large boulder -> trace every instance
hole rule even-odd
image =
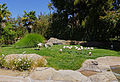
[[[83,75],[79,72],[70,70],[62,70],[56,71],[55,69],[51,68],[37,68],[37,69],[33,71],[30,75],[30,79],[31,78],[34,80],[53,80],[53,82],[55,81],[66,82],[91,82],[90,79]]]
[[[100,64],[105,65],[113,66],[116,65],[120,65],[120,57],[112,56],[108,56],[104,57],[100,57],[95,60],[98,61]]]
[[[95,60],[91,59],[86,60],[84,63],[83,63],[81,68],[79,69],[82,70],[89,70],[98,72],[102,72],[105,71],[110,70],[110,66],[108,65],[104,65]]]
[[[89,76],[89,77],[91,81],[92,82],[118,82],[118,81],[112,72],[101,72],[103,73],[98,73],[95,75]]]
[[[91,82],[118,82],[118,81],[111,69],[111,66],[118,65],[120,65],[120,57],[117,57],[107,56],[105,57],[100,57],[94,60],[95,59],[89,59],[85,61],[82,65],[82,67],[78,70],[76,71],[93,71],[97,73],[89,76],[88,77],[90,78]]]
[[[65,40],[61,40],[56,38],[51,38],[46,42],[48,43],[52,44],[51,43],[54,45],[65,45],[66,43],[66,41]]]

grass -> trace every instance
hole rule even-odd
[[[23,38],[16,42],[13,46],[16,48],[27,48],[36,47],[38,43],[42,42],[43,44],[44,38],[44,37],[38,34],[34,34],[30,33],[32,34],[28,34]]]
[[[92,52],[92,56],[88,56],[88,53],[87,55],[83,54],[79,54],[75,52],[77,51],[73,49],[71,53],[70,54],[70,50],[66,50],[64,53],[60,53],[59,50],[59,49],[63,47],[63,45],[56,45],[51,48],[50,49],[42,48],[39,50],[33,50],[36,48],[22,48],[18,49],[11,47],[2,47],[1,49],[3,54],[22,54],[25,50],[26,52],[26,54],[34,54],[32,53],[38,54],[42,56],[45,56],[48,62],[48,66],[47,64],[48,67],[52,67],[56,69],[67,69],[76,70],[80,68],[83,62],[87,59],[94,59],[99,57],[108,56],[120,56],[120,53],[116,51],[104,49],[97,49],[97,48],[92,51],[90,52]],[[78,44],[77,46],[79,46]]]

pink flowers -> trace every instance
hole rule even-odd
[[[87,50],[87,48],[84,49]]]
[[[93,53],[89,52],[89,56],[91,56],[91,54]]]
[[[91,50],[93,50],[93,47],[91,47]]]
[[[68,52],[70,55],[70,53],[73,54],[85,54],[85,55],[89,54],[90,57],[92,54],[92,52],[91,51],[95,48],[91,47],[85,47],[85,48],[82,46],[77,47],[79,46],[64,46],[62,47],[64,48],[60,49],[59,50],[60,53],[64,52]]]
[[[41,43],[37,44],[39,48],[43,46],[42,45],[44,44]]]
[[[81,51],[81,48],[76,49],[79,51]]]
[[[64,50],[60,49],[58,50],[61,52]]]
[[[80,46],[81,50],[83,50],[83,46]]]
[[[89,50],[91,48],[88,47],[87,49]]]

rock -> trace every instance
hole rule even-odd
[[[49,42],[48,42],[45,44],[49,47],[52,47],[53,45],[53,43]]]
[[[120,57],[112,56],[108,56],[104,57],[100,57],[95,60],[97,61],[101,64],[112,66],[116,65],[120,65]]]
[[[111,70],[109,65],[105,65],[97,61],[92,59],[89,59],[85,61],[82,65],[82,66],[79,71],[84,70],[89,70],[98,72],[102,72],[106,71]]]
[[[80,72],[80,73],[88,77],[89,76],[95,75],[96,74],[101,72],[92,71],[88,70],[83,70],[81,71]]]
[[[9,54],[11,55],[6,55],[5,59],[6,61],[10,61],[14,59],[25,58],[31,59],[32,61],[36,62],[37,60],[37,62],[41,60],[44,65],[48,64],[47,63],[47,60],[43,57],[39,55],[35,54]]]
[[[82,70],[90,70],[94,71],[101,72],[101,71],[98,66],[98,65],[93,64],[94,60],[93,59],[89,59],[87,60],[83,63],[81,68],[79,69]]]
[[[66,41],[65,40],[61,40],[56,38],[50,38],[47,43],[52,43],[54,45],[65,45],[66,43]]]
[[[34,80],[51,80],[52,77],[55,72],[56,71],[52,68],[38,68],[30,74],[30,77]]]
[[[118,82],[118,81],[112,72],[102,72],[104,73],[99,73],[95,75],[93,75],[89,77],[91,81],[92,82]]]
[[[40,48],[44,45],[41,43],[37,44],[38,46],[38,48]]]
[[[82,65],[82,67],[77,71],[90,71],[88,70],[93,71],[97,72],[98,73],[88,76],[90,78],[91,82],[118,82],[118,81],[111,69],[111,66],[118,65],[120,65],[120,57],[117,57],[107,56],[105,57],[100,57],[94,60],[95,59],[89,59],[85,61]]]
[[[17,77],[5,76],[1,76],[0,78],[0,82],[30,82],[30,80],[26,78],[21,77]]]
[[[56,72],[52,78],[54,80],[68,81],[75,82],[91,82],[90,79],[83,75],[79,72],[71,70],[60,70]]]
[[[53,82],[55,81],[66,82],[91,82],[90,79],[83,75],[79,72],[70,70],[64,70],[56,71],[55,69],[51,68],[38,68],[30,74],[30,77],[34,80],[53,80]]]
[[[99,62],[95,61],[90,62],[94,65],[98,65],[98,63]]]

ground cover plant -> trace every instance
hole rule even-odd
[[[0,57],[0,68],[4,68],[14,70],[24,71],[25,70],[29,70],[29,71],[36,68],[37,67],[42,67],[46,66],[45,62],[45,58],[44,57],[42,58],[32,59],[32,56],[30,57],[25,56],[27,57],[18,57],[20,58],[16,57],[14,56],[16,55],[9,57],[4,54],[1,54]]]
[[[68,50],[70,49],[65,49],[65,52],[63,46],[65,45],[55,45],[50,48],[47,48],[43,47],[39,49],[41,50],[34,50],[37,48],[21,48],[17,49],[19,48],[7,47],[3,47],[1,48],[2,52],[2,54],[23,54],[21,53],[26,52],[26,54],[31,54],[33,53],[38,54],[42,56],[45,56],[48,62],[47,66],[50,67],[52,67],[56,69],[67,69],[76,70],[80,68],[83,62],[87,59],[94,59],[99,57],[108,56],[120,56],[119,52],[111,50],[105,49],[101,49],[95,48],[91,51],[92,50],[87,50],[86,54],[85,51],[86,46],[85,48],[84,46],[84,50],[83,53],[79,53],[79,51],[74,48],[75,49]],[[90,52],[92,53],[90,57],[88,53]],[[80,47],[80,45],[76,45],[74,46]],[[60,52],[60,49],[64,50],[62,51],[64,52]],[[71,46],[70,44],[69,46]]]
[[[30,33],[32,34],[28,34],[23,38],[14,44],[14,47],[17,48],[25,48],[36,47],[38,43],[42,42],[43,44],[44,40],[44,37],[38,34],[34,34]]]

